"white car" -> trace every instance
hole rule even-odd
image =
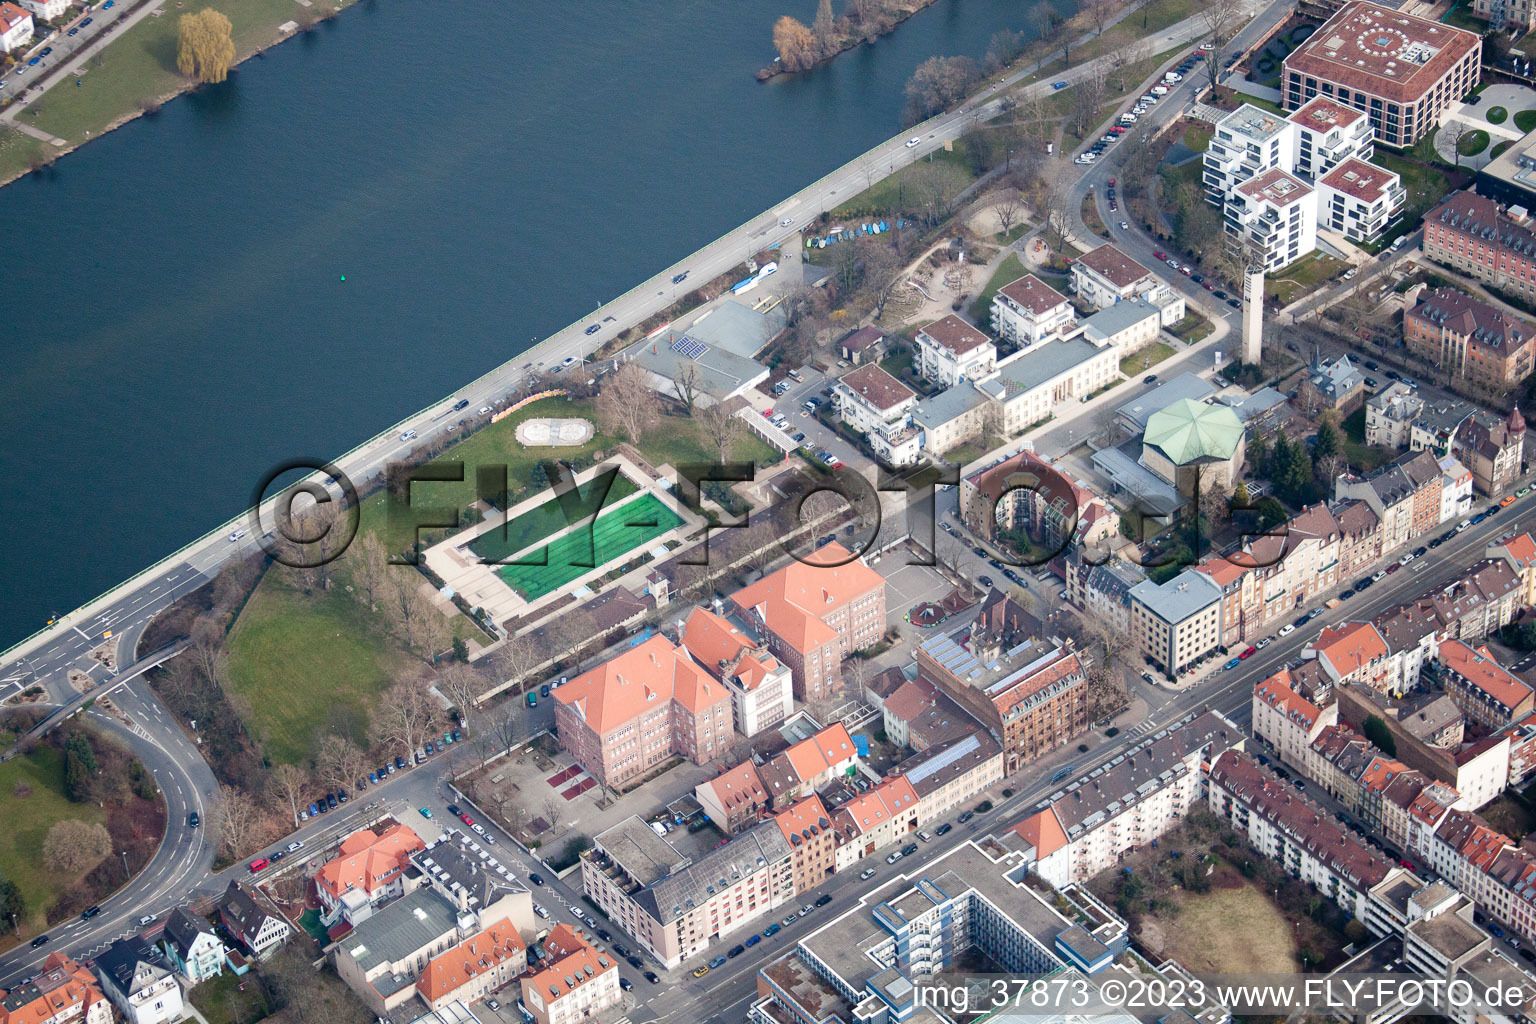
[[[1129,225],[1127,221],[1119,221],[1119,227],[1123,230],[1129,230]]]
[[[141,927],[149,924],[154,921],[154,915],[146,915],[139,918],[137,924]]]
[[[1411,552],[1406,553],[1398,560],[1399,564],[1405,566],[1415,559],[1415,555]]]
[[[859,876],[861,880],[867,880],[876,874],[876,870],[873,868],[866,868]]]
[[[1459,523],[1455,529],[1457,533],[1461,532],[1469,528],[1471,524],[1470,520],[1464,520]]]
[[[409,441],[417,437],[417,431],[413,429],[403,432],[400,436],[400,440],[403,442]]]
[[[779,223],[781,227],[787,227],[792,225],[793,219],[789,217],[784,217]]]
[[[1270,637],[1264,637],[1257,641],[1256,646],[1257,649],[1262,649],[1268,646],[1274,639]]]
[[[574,357],[566,357],[561,364],[562,368],[567,368],[575,364],[578,360]]]
[[[921,141],[920,137],[913,137],[905,143],[905,148],[915,148]]]
[[[302,849],[304,845],[301,840],[292,842],[286,847],[285,852],[292,854]]]
[[[542,905],[535,903],[533,907],[534,912],[540,917],[544,919],[549,919],[549,913]]]
[[[1279,630],[1279,635],[1283,636],[1288,635],[1296,629],[1296,627],[1294,623],[1287,624]]]
[[[488,414],[492,411],[490,406],[481,406],[477,411],[477,415],[484,415]]]
[[[478,834],[483,835],[485,834],[485,830],[483,826],[477,822],[470,826],[472,830]]]
[[[230,534],[227,539],[231,543],[238,543],[245,535],[245,531],[237,529]]]

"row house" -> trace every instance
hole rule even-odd
[[[429,961],[416,982],[417,993],[429,1009],[437,1011],[456,1001],[468,1005],[481,999],[523,974],[527,968],[526,946],[510,919],[503,918]]]
[[[1473,415],[1461,423],[1452,438],[1451,453],[1471,471],[1475,490],[1491,498],[1499,498],[1509,491],[1523,471],[1526,424],[1517,406],[1502,420],[1484,415]]]
[[[837,838],[832,819],[819,797],[813,795],[794,804],[774,816],[774,822],[780,829],[791,848],[791,859],[795,893],[806,892],[819,886],[837,870]]]
[[[523,1005],[531,1015],[533,1024],[576,1024],[597,1018],[604,1011],[622,1002],[623,996],[617,960],[591,944],[569,924],[559,923],[543,941],[547,956],[538,972],[523,978],[520,984]]]
[[[1129,590],[1131,634],[1136,650],[1169,678],[1175,677],[1223,643],[1223,608],[1229,596],[1210,574],[1187,568],[1177,576],[1160,584],[1148,579],[1140,581]],[[1241,576],[1234,576],[1229,585]]]
[[[1320,504],[1304,509],[1280,532],[1247,536],[1238,550],[1204,560],[1196,570],[1211,579],[1222,591],[1222,645],[1231,646],[1270,634],[1316,594],[1333,588],[1339,581],[1343,536],[1340,526],[1328,508]]]
[[[1323,729],[1337,722],[1338,710],[1336,704],[1320,707],[1300,695],[1291,687],[1291,670],[1282,668],[1279,672],[1256,684],[1252,704],[1252,730],[1255,737],[1269,744],[1282,761],[1300,769],[1305,765],[1309,748]]]
[[[1341,475],[1334,483],[1336,499],[1355,498],[1369,505],[1381,521],[1381,553],[1385,554],[1429,532],[1439,524],[1443,505],[1441,495],[1443,477],[1436,454],[1426,451],[1407,453],[1380,467],[1368,476]]]
[[[840,806],[833,815],[841,845],[836,854],[836,864],[838,871],[883,849],[906,841],[918,831],[920,819],[920,800],[910,781],[900,776],[892,776]]]
[[[1323,629],[1316,640],[1302,650],[1302,658],[1316,658],[1334,686],[1349,684],[1361,685],[1384,692],[1390,681],[1389,670],[1390,652],[1383,637],[1372,623],[1355,621]]]
[[[1536,605],[1536,539],[1529,531],[1504,538],[1486,548],[1484,557],[1502,559],[1523,581],[1525,592],[1522,603],[1528,605]]]
[[[687,651],[660,633],[555,689],[555,730],[560,744],[591,774],[612,789],[622,788],[676,755],[701,765],[723,755],[733,741],[731,692],[694,661]]]
[[[1347,724],[1340,722],[1321,731],[1308,750],[1304,764],[1307,775],[1348,810],[1357,815],[1361,815],[1364,802],[1358,779],[1377,752],[1366,739]]]
[[[879,642],[886,629],[885,579],[835,540],[817,549],[821,564],[811,565],[796,559],[731,596],[730,601],[740,615],[766,632],[768,651],[791,668],[794,698],[809,704],[829,698],[841,688],[840,664],[845,656]]]
[[[1339,579],[1353,579],[1359,571],[1379,560],[1382,554],[1380,518],[1366,501],[1350,499],[1336,504],[1332,509],[1340,534],[1339,567]]]
[[[28,980],[20,981],[8,990],[0,989],[0,1024],[112,1024],[114,1018],[112,1005],[89,969],[64,954],[56,952],[45,957],[39,971]]]
[[[1081,882],[1116,866],[1124,856],[1150,844],[1179,825],[1192,808],[1204,799],[1210,764],[1224,751],[1245,741],[1237,726],[1213,711],[1187,718],[1147,739],[1110,764],[1063,783],[1044,805],[1008,831],[1013,843],[1023,851],[1025,865],[1057,889]]]
[[[953,387],[964,381],[976,381],[988,375],[995,369],[997,361],[996,347],[988,336],[955,314],[951,314],[919,329],[913,338],[916,351],[915,368],[922,377],[946,388]]]
[[[1438,675],[1447,692],[1469,719],[1489,729],[1498,729],[1529,716],[1533,709],[1533,690],[1526,682],[1500,666],[1486,646],[1475,648],[1459,640],[1448,640],[1440,645],[1437,660]]]
[[[706,816],[726,835],[734,835],[754,825],[771,803],[756,766],[750,760],[725,771],[696,787],[694,793]]]
[[[930,746],[899,763],[894,771],[914,788],[919,800],[919,826],[926,826],[948,817],[958,809],[971,805],[990,789],[1004,781],[1002,745],[966,715],[970,727],[967,733]]]
[[[1384,692],[1398,694],[1406,692],[1418,684],[1423,667],[1437,655],[1441,625],[1431,605],[1415,600],[1380,613],[1370,621],[1387,646],[1389,654]]]
[[[830,782],[847,774],[858,764],[858,753],[852,738],[841,722],[825,727],[810,737],[793,744],[758,769],[758,774],[772,810],[781,811],[802,798],[810,796]]]
[[[1485,559],[1471,567],[1465,576],[1426,596],[1441,624],[1441,637],[1468,640],[1480,640],[1493,634],[1511,622],[1522,607],[1525,591],[1524,580],[1502,559]]]
[[[1208,801],[1215,815],[1228,822],[1259,852],[1282,865],[1291,875],[1311,885],[1353,916],[1364,917],[1366,895],[1394,869],[1391,863],[1338,823],[1331,816],[1241,751],[1231,749],[1221,754],[1212,766],[1208,786]]]
[[[1090,619],[1107,623],[1121,635],[1131,634],[1130,605],[1130,591],[1147,577],[1140,565],[1115,558],[1095,564],[1099,558],[1085,559],[1077,549],[1069,548],[1063,557],[1066,585],[1066,599]]]

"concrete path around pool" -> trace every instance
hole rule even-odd
[[[426,565],[471,606],[484,608],[498,624],[512,617],[524,617],[559,599],[562,595],[605,574],[612,564],[600,565],[533,601],[527,600],[498,575],[495,566],[483,563],[468,547],[477,537],[501,526],[502,518],[496,515],[437,544],[425,551]],[[683,539],[703,524],[704,520],[677,500],[670,490],[622,455],[616,455],[595,466],[576,474],[578,488],[605,470],[617,465],[622,473],[637,485],[637,491],[601,509],[605,515],[649,493],[682,519],[682,524],[642,545],[647,550]],[[507,518],[508,522],[556,497],[552,489],[545,489],[513,506]],[[518,558],[552,543],[576,530],[586,529],[588,521],[584,521],[553,532],[514,554]],[[622,560],[636,556],[637,548],[625,552]]]
[[[1446,162],[1473,171],[1479,170],[1493,160],[1492,151],[1501,141],[1517,141],[1525,136],[1514,123],[1516,114],[1525,110],[1536,110],[1536,90],[1523,86],[1500,84],[1490,86],[1479,95],[1479,102],[1474,105],[1461,102],[1449,104],[1438,119],[1442,130],[1435,137],[1435,152]],[[1478,154],[1458,157],[1444,128],[1453,122],[1460,122],[1473,129],[1488,132],[1490,143]],[[1497,125],[1485,120],[1486,112],[1501,107],[1508,111],[1505,120]]]

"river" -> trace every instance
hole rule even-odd
[[[739,0],[522,0],[514,5],[468,1],[451,10],[403,0],[364,0],[335,19],[244,64],[227,84],[184,97],[58,161],[53,171],[0,188],[0,219],[11,241],[0,296],[0,517],[7,551],[0,569],[0,647],[15,641],[240,511],[267,467],[294,456],[333,456],[510,357],[900,129],[901,86],[927,56],[981,53],[995,30],[1027,27],[1035,0],[940,0],[885,38],[807,74],[756,83],[778,7]],[[789,12],[809,20],[815,4],[799,0]]]

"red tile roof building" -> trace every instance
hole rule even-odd
[[[806,739],[793,744],[759,769],[759,775],[768,794],[769,806],[774,810],[782,810],[802,798],[810,795],[835,778],[846,775],[858,761],[857,749],[845,726],[840,723],[834,723]]]
[[[798,802],[773,817],[791,847],[795,893],[810,891],[825,882],[836,870],[836,835],[832,819],[819,797],[812,795]]]
[[[504,918],[429,961],[417,980],[416,988],[423,1002],[434,1011],[454,1001],[471,1004],[523,974],[527,966],[525,945],[509,919]]]
[[[34,19],[30,12],[13,3],[0,1],[0,53],[9,53],[26,45],[34,37]]]
[[[1303,651],[1303,657],[1315,657],[1335,686],[1346,683],[1364,685],[1382,691],[1387,686],[1389,648],[1373,623],[1357,621],[1323,629],[1318,638]]]
[[[622,1000],[617,963],[610,955],[596,950],[567,923],[557,924],[543,944],[549,955],[542,970],[521,980],[523,1004],[532,1013],[535,1024],[575,1024],[593,1017]]]
[[[1332,97],[1367,114],[1380,142],[1399,149],[1411,146],[1435,126],[1443,109],[1468,94],[1479,83],[1481,38],[1474,33],[1416,17],[1364,0],[1347,3],[1283,62],[1282,88],[1284,108],[1295,111],[1317,95]]]
[[[0,989],[0,1024],[111,1024],[114,1018],[111,1004],[100,989],[96,979],[88,969],[61,953],[51,953],[43,960],[42,968],[31,980],[7,990]]]
[[[1477,280],[1515,295],[1528,303],[1536,301],[1536,233],[1528,217],[1513,218],[1506,209],[1493,200],[1468,191],[1454,192],[1424,216],[1424,255]]]
[[[765,629],[769,650],[791,668],[795,698],[808,703],[825,699],[841,688],[840,665],[842,657],[876,643],[886,631],[885,579],[835,541],[817,549],[818,566],[797,560],[732,595],[731,601],[744,617]]]
[[[699,785],[695,790],[695,795],[708,818],[727,835],[734,835],[756,824],[762,812],[769,806],[770,800],[756,767],[751,761],[746,761]]]
[[[334,909],[348,890],[358,889],[374,904],[403,893],[401,875],[409,866],[411,853],[425,848],[425,844],[413,830],[402,824],[395,824],[379,834],[367,828],[354,832],[341,843],[336,858],[324,864],[314,875],[316,891],[327,908]]]
[[[772,655],[764,642],[708,608],[698,607],[691,612],[682,628],[682,645],[710,675],[724,684],[731,694],[735,731],[744,736],[750,737],[785,720],[792,711],[792,682],[789,668]]]
[[[836,810],[834,820],[845,847],[838,855],[838,865],[840,869],[857,860],[873,855],[886,848],[903,842],[916,833],[919,827],[920,801],[911,783],[902,776],[893,776],[843,804]]]
[[[1404,314],[1404,341],[1410,352],[1495,393],[1514,387],[1536,368],[1536,327],[1456,289],[1438,288],[1421,292],[1417,303]]]
[[[732,741],[732,693],[664,635],[658,635],[575,678],[554,691],[556,731],[561,745],[588,771],[611,788],[623,787],[673,756],[683,756],[701,765],[723,754]]]
[[[1524,718],[1533,711],[1533,690],[1526,682],[1500,666],[1486,646],[1473,647],[1458,640],[1449,640],[1440,645],[1437,659],[1441,669],[1441,676],[1447,692],[1467,717],[1490,729],[1497,729]]]
[[[1337,707],[1331,703],[1327,708],[1322,708],[1298,694],[1292,687],[1290,670],[1283,669],[1255,685],[1252,705],[1252,729],[1256,737],[1269,743],[1283,761],[1297,767],[1304,767],[1311,743],[1323,729],[1337,721]]]
[[[1486,558],[1502,558],[1521,578],[1525,587],[1524,605],[1536,605],[1536,538],[1529,532],[1521,533],[1489,546],[1484,553]]]

